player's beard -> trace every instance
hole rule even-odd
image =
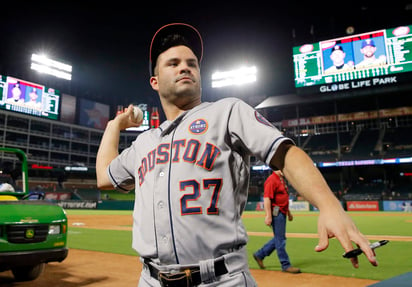
[[[185,76],[180,76],[174,80],[171,84],[166,87],[163,87],[160,92],[161,97],[170,103],[172,103],[177,106],[182,107],[190,108],[196,104],[200,103],[201,95],[201,83],[200,79],[201,78],[197,79],[192,76],[188,76],[192,81],[185,83],[180,81],[190,81],[188,80],[180,80]]]
[[[182,97],[191,97],[200,95],[200,79],[196,80],[193,76],[189,75],[184,75],[180,76],[176,79],[175,92],[177,96]],[[190,80],[188,79],[184,79],[186,78],[190,78]]]

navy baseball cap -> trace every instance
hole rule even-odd
[[[160,54],[172,47],[182,45],[189,47],[193,52],[197,58],[200,64],[203,54],[203,42],[200,34],[198,30],[192,26],[188,24],[182,23],[172,23],[164,26],[157,30],[152,39],[150,47],[149,64],[149,71],[151,76],[153,76],[157,60]],[[169,41],[165,41],[166,38],[171,35],[178,35],[182,36],[183,40],[181,39],[175,41],[171,38]]]
[[[367,46],[370,46],[375,47],[375,45],[374,40],[370,39],[365,39],[362,43],[361,48],[363,48]]]
[[[331,54],[335,51],[339,50],[343,52],[344,52],[342,46],[340,45],[335,45],[331,50],[330,54],[331,52]]]

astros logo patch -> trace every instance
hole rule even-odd
[[[193,134],[202,134],[206,132],[208,128],[208,122],[203,119],[198,119],[194,121],[189,125],[189,131]]]

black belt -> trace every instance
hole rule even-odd
[[[157,279],[163,287],[190,287],[200,285],[202,282],[200,272],[200,267],[194,267],[183,269],[178,272],[164,272],[151,265],[149,259],[144,259],[145,265],[149,268],[150,274],[153,278]],[[214,262],[215,277],[220,276],[226,274],[228,271],[226,267],[223,259],[219,259]]]

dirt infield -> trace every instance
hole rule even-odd
[[[142,267],[136,256],[131,256],[81,250],[71,249],[67,258],[63,263],[51,263],[47,265],[44,273],[37,280],[30,282],[14,282],[10,271],[0,273],[0,286],[5,287],[13,287],[17,286],[32,287],[44,287],[48,286],[59,287],[80,287],[84,286],[91,287],[137,287],[140,271]],[[345,287],[349,286],[354,287],[364,287],[377,282],[373,280],[359,279],[303,273],[294,275],[292,274],[286,274],[279,271],[274,271],[256,270],[252,269],[251,271],[259,286],[264,287],[274,286],[319,287]]]

